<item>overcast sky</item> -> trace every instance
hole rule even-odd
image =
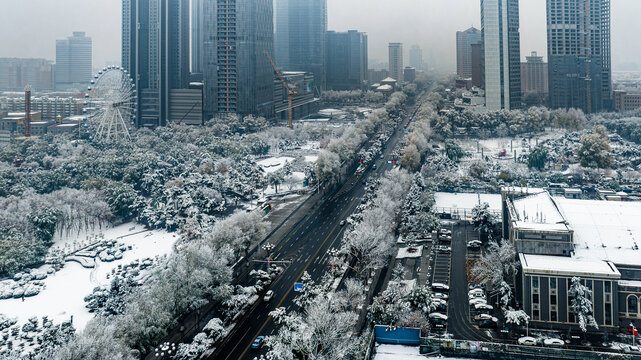
[[[404,42],[406,52],[413,43],[423,47],[425,60],[433,67],[455,71],[455,32],[473,26],[480,28],[480,0],[328,0],[329,29],[339,31],[354,29],[367,32],[369,36],[370,62],[387,62],[387,42]],[[55,40],[70,36],[73,31],[84,31],[93,38],[94,50],[94,66],[102,66],[108,63],[120,61],[121,16],[121,0],[0,0],[0,57],[36,57],[55,59]],[[641,67],[641,20],[641,0],[611,0],[612,26],[612,57],[615,70],[623,68],[628,64],[636,64]],[[545,0],[521,0],[521,27],[522,57],[535,50],[541,55],[546,55],[546,37]]]

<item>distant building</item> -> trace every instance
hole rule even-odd
[[[374,84],[379,83],[383,80],[389,77],[390,75],[389,71],[387,69],[377,70],[373,69],[369,69],[368,72],[368,79],[370,84]]]
[[[74,32],[72,36],[64,40],[56,40],[55,86],[56,90],[67,90],[72,89],[77,90],[81,90],[88,84],[92,77],[92,39],[86,36],[84,32]]]
[[[297,92],[300,94],[293,97],[293,119],[296,120],[302,119],[318,111],[319,103],[319,99],[314,97],[313,83],[314,85],[314,74],[303,72],[283,72],[282,75],[288,84],[297,84]],[[274,96],[275,116],[276,120],[285,121],[289,119],[288,91],[277,77],[274,81]]]
[[[82,114],[83,104],[83,99],[79,98],[67,97],[43,96],[31,97],[31,110],[40,114],[42,121],[55,121],[58,116],[65,117]],[[10,97],[4,97],[0,98],[0,108],[10,112],[24,112],[25,108],[25,100],[24,96],[12,96]]]
[[[172,89],[184,89],[188,87],[190,74],[189,67],[189,0],[122,0],[122,67],[128,70],[136,85],[138,99],[137,122],[139,127],[146,127],[165,126],[169,120],[170,94]]]
[[[169,96],[169,121],[174,124],[197,125],[202,125],[204,121],[203,116],[203,88],[202,83],[191,84],[189,89],[171,89]]]
[[[521,107],[520,52],[519,13],[519,0],[481,0],[482,39],[484,50],[484,67],[486,105],[489,111],[504,109],[509,110]]]
[[[9,58],[0,58],[0,89],[5,90],[14,90],[19,91],[23,90],[26,85],[31,85],[34,91],[53,90],[53,62],[45,59],[31,59]]]
[[[23,108],[23,112],[10,112],[0,120],[0,131],[7,132],[13,137],[22,137],[25,133],[25,113]],[[51,122],[43,121],[40,112],[31,112],[31,130],[30,132],[32,136],[40,136],[46,134],[46,128]]]
[[[271,0],[214,0],[206,1],[204,6],[205,18],[203,39],[205,60],[203,77],[204,87],[204,118],[209,119],[220,113],[236,113],[242,115],[255,114],[271,119],[274,115],[274,71],[265,53],[273,54],[273,4]]]
[[[315,88],[324,89],[326,76],[326,43],[327,21],[327,0],[274,0],[274,13],[273,17],[274,31],[274,59],[280,69],[313,73],[315,78]]]
[[[615,90],[613,94],[614,102],[614,109],[619,112],[633,111],[634,110],[641,109],[641,94],[629,94],[625,91],[619,90]]]
[[[543,61],[543,57],[537,56],[537,52],[532,52],[530,56],[526,57],[526,62],[521,63],[521,80],[522,92],[524,95],[528,93],[544,94],[547,95],[548,91],[548,65]]]
[[[610,29],[610,0],[547,0],[547,34],[549,73],[550,104],[551,108],[581,108],[586,114],[612,108],[612,83]]]
[[[472,68],[473,64],[472,59],[472,45],[477,44],[481,39],[481,31],[473,27],[472,27],[464,31],[457,31],[456,36],[457,62],[457,75],[462,78],[472,78]]]
[[[404,82],[409,83],[411,83],[415,81],[416,77],[416,68],[409,66],[404,68]]]
[[[400,82],[403,80],[403,70],[404,66],[403,57],[403,43],[389,43],[389,76]]]
[[[483,53],[483,49],[482,42],[480,41],[477,43],[471,45],[472,65],[472,82],[473,86],[480,88],[484,88],[485,83],[484,74]]]
[[[192,0],[191,9],[191,20],[192,24],[191,29],[191,73],[194,74],[196,78],[202,79],[202,74],[204,70],[205,59],[204,54],[205,19],[204,6],[207,0]]]
[[[414,67],[418,71],[427,71],[427,66],[423,59],[423,51],[419,45],[413,45],[409,51],[409,59],[410,61],[409,66]]]
[[[327,72],[327,89],[342,90],[362,89],[368,78],[368,39],[366,34],[358,31],[351,30],[347,32],[341,32],[327,31],[327,52],[326,56]]]

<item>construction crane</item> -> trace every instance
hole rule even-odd
[[[289,128],[293,130],[293,96],[300,95],[296,89],[296,85],[294,88],[290,88],[290,87],[285,80],[276,66],[274,62],[267,51],[265,51],[265,54],[269,60],[276,74],[282,83],[287,92],[288,98],[289,122]]]

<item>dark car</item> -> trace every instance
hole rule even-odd
[[[258,336],[253,342],[251,346],[252,349],[259,349],[263,346],[264,342],[264,336]]]

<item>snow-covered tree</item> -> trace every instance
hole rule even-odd
[[[580,277],[572,277],[571,284],[568,294],[571,298],[571,302],[570,307],[575,316],[580,328],[583,332],[587,332],[587,327],[589,326],[598,329],[598,325],[593,315],[592,291],[582,283]]]
[[[482,237],[485,239],[492,234],[498,222],[497,218],[489,209],[489,203],[483,203],[481,204],[475,205],[472,211],[472,220],[476,230],[480,232]]]
[[[504,281],[506,282],[510,281],[518,269],[518,263],[516,259],[516,253],[513,245],[508,241],[503,240],[500,245],[494,241],[490,241],[487,249],[481,257],[476,262],[472,270],[472,274],[475,279],[481,283],[486,285],[490,288],[498,289]]]

